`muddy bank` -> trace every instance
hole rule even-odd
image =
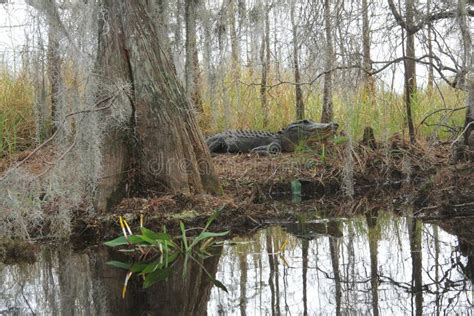
[[[311,220],[323,216],[345,216],[365,213],[378,209],[404,213],[409,207],[416,216],[427,218],[444,218],[452,216],[470,216],[474,212],[474,184],[472,178],[473,162],[463,162],[453,166],[449,165],[450,148],[449,144],[428,147],[421,144],[411,145],[394,136],[386,146],[354,144],[351,157],[347,156],[345,144],[326,144],[312,150],[271,156],[258,156],[254,154],[226,154],[214,156],[213,161],[224,192],[221,196],[205,195],[167,195],[139,197],[128,197],[106,214],[88,213],[79,209],[73,214],[72,239],[84,244],[97,242],[117,235],[119,227],[117,223],[118,215],[124,215],[132,225],[137,225],[142,214],[148,227],[159,228],[166,224],[169,229],[175,229],[181,220],[191,227],[202,226],[215,209],[222,209],[222,213],[212,229],[229,229],[236,234],[264,226],[273,221],[297,221],[302,218]],[[54,153],[48,147],[44,155],[25,163],[25,167],[35,171],[48,167],[47,158]],[[32,232],[32,236],[48,236],[50,228],[47,220],[38,231]],[[300,187],[298,203],[292,203],[295,192],[291,185],[296,181]],[[48,214],[55,214],[55,209],[47,209]]]

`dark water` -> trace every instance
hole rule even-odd
[[[375,218],[360,217],[300,225],[276,226],[261,230],[248,237],[241,237],[226,241],[219,251],[218,255],[203,262],[205,268],[228,288],[228,294],[214,286],[197,265],[189,263],[187,278],[182,279],[182,264],[177,268],[169,279],[143,291],[139,278],[134,278],[128,286],[126,298],[121,299],[121,291],[126,271],[108,267],[105,262],[118,255],[103,247],[97,247],[78,252],[65,248],[43,247],[35,264],[13,265],[0,265],[0,315],[23,315],[27,314],[50,315],[206,315],[379,315],[473,315],[473,267],[474,245],[472,226],[454,224],[438,226],[383,214]]]

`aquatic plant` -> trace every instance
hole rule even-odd
[[[115,248],[120,247],[119,251],[129,254],[134,261],[130,262],[114,261],[107,262],[108,265],[118,268],[128,270],[122,291],[122,297],[125,297],[127,285],[132,275],[135,274],[143,278],[143,287],[147,288],[159,281],[164,280],[169,276],[173,269],[179,258],[184,258],[183,278],[186,277],[188,264],[189,260],[194,261],[205,273],[214,285],[227,292],[227,288],[219,281],[214,278],[206,269],[200,260],[203,260],[212,256],[212,248],[218,244],[216,238],[226,236],[230,231],[216,232],[209,232],[208,228],[221,212],[222,208],[212,215],[208,220],[205,226],[196,237],[191,237],[187,235],[188,229],[186,229],[184,223],[180,221],[180,237],[174,238],[167,230],[165,225],[160,232],[156,232],[143,226],[143,214],[140,218],[140,234],[133,234],[131,229],[125,218],[120,215],[119,220],[123,235],[112,240],[105,242],[105,245]]]

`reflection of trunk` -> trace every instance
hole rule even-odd
[[[369,250],[370,254],[371,278],[372,309],[373,316],[379,315],[378,300],[378,247],[378,243],[380,236],[379,229],[377,225],[377,214],[374,218],[371,214],[368,214],[366,218],[367,222],[368,230]]]
[[[267,232],[266,237],[266,248],[268,256],[270,272],[269,277],[269,283],[271,294],[271,303],[272,315],[275,315],[275,304],[276,299],[275,296],[275,291],[274,280],[273,282],[275,272],[274,269],[274,262],[273,249],[271,236],[270,236],[269,232]]]
[[[183,278],[184,264],[184,260],[180,259],[173,266],[173,270],[168,278],[155,284],[146,290],[142,288],[142,279],[135,275],[127,287],[127,294],[124,300],[120,297],[120,292],[125,274],[122,270],[107,268],[104,270],[113,274],[111,281],[103,282],[109,292],[108,298],[113,300],[109,302],[109,309],[108,314],[115,315],[206,315],[207,311],[207,305],[213,284],[209,278],[199,265],[190,258],[188,262],[187,273]],[[198,259],[209,273],[215,278],[219,261],[222,251],[222,247],[218,247],[215,251],[213,256],[204,260]],[[111,275],[106,275],[107,279],[108,281]]]
[[[321,122],[331,122],[333,118],[332,89],[332,75],[331,71],[333,66],[332,64],[333,58],[332,36],[331,17],[331,1],[327,0],[324,0],[324,13],[325,27],[326,41],[325,64],[325,70],[323,92],[323,108],[321,118]]]
[[[422,308],[423,301],[422,284],[422,256],[421,252],[422,230],[422,225],[421,221],[417,220],[413,220],[410,216],[407,221],[408,228],[410,240],[410,248],[412,260],[412,290],[415,296],[415,315],[423,315]]]
[[[307,239],[303,239],[302,242],[302,266],[303,272],[302,270],[303,284],[303,306],[304,310],[303,315],[307,315],[307,279],[308,259],[308,252],[309,242]]]
[[[328,237],[329,239],[329,244],[331,260],[332,265],[335,284],[335,289],[336,311],[336,315],[341,315],[341,300],[342,294],[341,283],[339,263],[339,243],[337,238],[332,237]],[[336,222],[330,222],[335,226],[340,225]]]
[[[440,315],[441,308],[440,295],[439,291],[440,287],[439,280],[439,257],[440,251],[439,234],[439,230],[437,225],[433,226],[433,236],[435,247],[434,251],[435,253],[434,263],[435,265],[435,275],[436,295],[436,315]]]
[[[126,1],[119,5],[109,0],[102,0],[103,7],[108,13],[100,29],[97,68],[101,76],[123,85],[130,85],[124,90],[131,90],[113,99],[114,105],[113,109],[119,111],[131,121],[135,135],[126,135],[123,127],[108,133],[102,145],[103,151],[103,176],[99,185],[97,203],[99,209],[106,209],[110,204],[112,197],[120,198],[124,193],[126,175],[131,169],[130,162],[133,158],[136,165],[135,172],[138,188],[147,188],[147,190],[178,192],[205,191],[218,191],[217,179],[210,164],[210,156],[194,117],[189,103],[159,38],[154,24],[147,13],[147,7],[140,1]],[[127,139],[137,138],[135,150],[131,151]],[[111,120],[112,113],[103,111],[104,120]],[[123,18],[127,23],[127,27],[123,25]]]
[[[293,62],[294,72],[295,86],[296,108],[296,119],[299,120],[304,119],[304,107],[302,91],[300,84],[300,75],[298,55],[298,50],[297,25],[295,21],[295,1],[291,1],[290,11],[290,15],[292,27],[293,45]]]
[[[245,253],[241,253],[240,255],[239,253],[239,260],[240,268],[239,266],[240,274],[240,312],[242,316],[246,316],[246,304],[247,298],[246,298],[247,276],[247,268],[248,270],[247,262],[247,258]]]

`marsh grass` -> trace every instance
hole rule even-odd
[[[0,157],[6,156],[20,150],[24,150],[32,145],[34,141],[35,135],[33,107],[33,87],[26,74],[22,73],[15,77],[5,70],[0,70]]]
[[[224,83],[216,87],[212,102],[210,98],[209,87],[206,82],[202,82],[203,110],[198,120],[206,136],[225,129],[255,129],[278,130],[295,120],[295,99],[294,86],[290,84],[275,85],[268,89],[269,119],[268,125],[264,127],[264,114],[261,107],[258,73],[243,69],[239,97],[231,73],[224,76]],[[348,91],[339,89],[335,91],[333,99],[334,121],[340,124],[340,129],[350,133],[356,141],[360,139],[366,126],[370,126],[374,129],[376,138],[383,141],[396,132],[407,138],[405,107],[402,95],[379,89],[373,103],[363,91]],[[0,70],[0,158],[31,147],[35,143],[34,89],[30,80],[24,71],[15,76],[4,70]],[[420,90],[414,99],[413,114],[418,139],[435,138],[443,140],[452,138],[456,129],[463,125],[465,111],[450,111],[464,106],[466,93],[442,85],[432,91]],[[304,86],[305,117],[319,121],[322,105],[322,93],[317,86],[309,88]],[[66,71],[64,75],[66,85],[74,77]],[[292,81],[290,74],[280,74],[282,80]],[[425,117],[436,110],[441,110],[427,119],[420,125]]]
[[[209,135],[225,129],[257,129],[278,130],[295,120],[295,97],[294,86],[289,84],[275,85],[268,90],[269,114],[269,122],[267,127],[263,123],[264,114],[261,106],[259,81],[248,71],[243,71],[240,98],[237,98],[235,86],[230,75],[225,76],[225,97],[222,89],[217,89],[212,103],[208,94],[203,92],[203,111],[200,115],[200,124],[205,134]],[[340,124],[340,129],[350,133],[357,140],[361,139],[365,126],[371,126],[374,130],[376,138],[384,140],[395,133],[399,133],[407,138],[408,132],[406,125],[406,112],[403,95],[379,89],[373,103],[363,90],[357,91],[349,91],[340,89],[335,91],[333,98],[334,116],[334,121]],[[453,131],[443,126],[459,127],[463,125],[465,110],[449,111],[464,106],[466,94],[441,84],[435,91],[418,90],[412,109],[418,139],[425,139],[431,136],[444,140],[452,138]],[[307,118],[319,121],[322,107],[322,92],[316,88],[310,91],[306,86],[304,92],[305,113]],[[436,110],[442,110],[431,116],[420,126],[425,117]],[[225,118],[226,106],[230,117]],[[207,85],[202,84],[203,91],[207,91]],[[292,81],[290,76],[284,80]],[[224,99],[229,101],[224,105]]]

